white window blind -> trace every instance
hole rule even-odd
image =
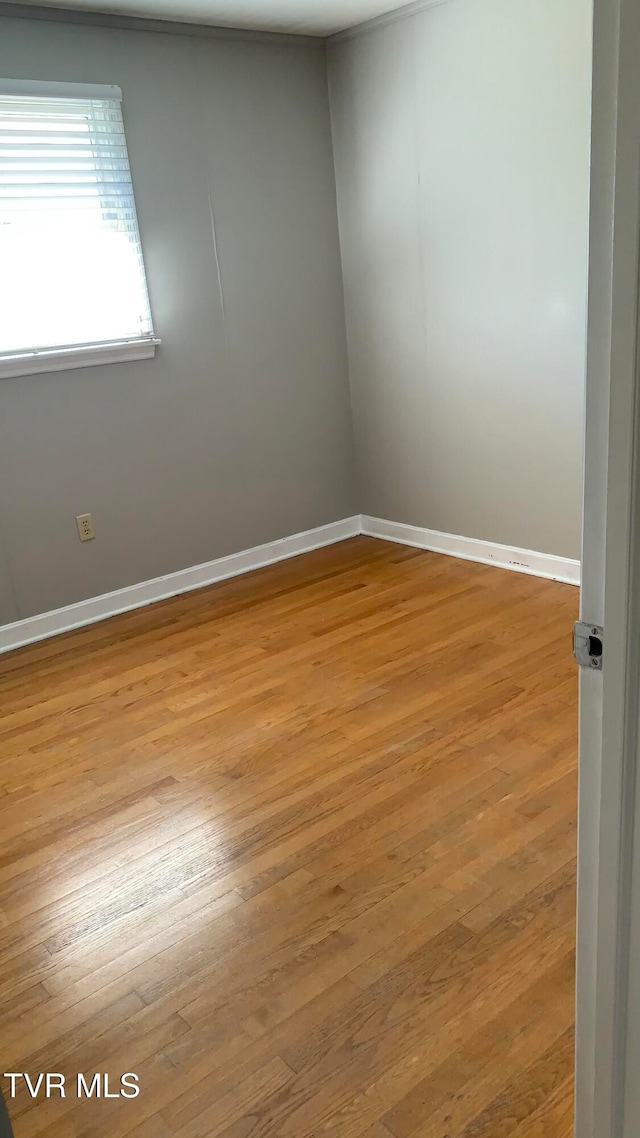
[[[157,342],[153,330],[118,88],[0,81],[0,376],[152,355]]]

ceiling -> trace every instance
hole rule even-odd
[[[284,32],[320,36],[330,35],[406,5],[407,0],[25,0],[29,6],[69,8],[90,11],[255,30]]]

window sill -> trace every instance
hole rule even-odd
[[[157,347],[161,341],[157,337],[150,336],[143,339],[116,341],[94,344],[38,350],[0,355],[0,379],[99,365],[153,358]]]

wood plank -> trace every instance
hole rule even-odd
[[[142,1093],[132,1100],[32,1099],[24,1086],[9,1104],[20,1138],[522,1138],[571,1138],[576,778],[576,681],[568,633],[576,614],[577,592],[568,586],[361,537],[0,657],[0,996],[5,1070],[62,1071],[72,1087],[78,1074],[138,1072]]]

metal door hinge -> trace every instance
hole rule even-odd
[[[601,670],[603,665],[604,631],[603,627],[579,621],[575,623],[573,633],[573,654],[578,664],[583,667]]]

